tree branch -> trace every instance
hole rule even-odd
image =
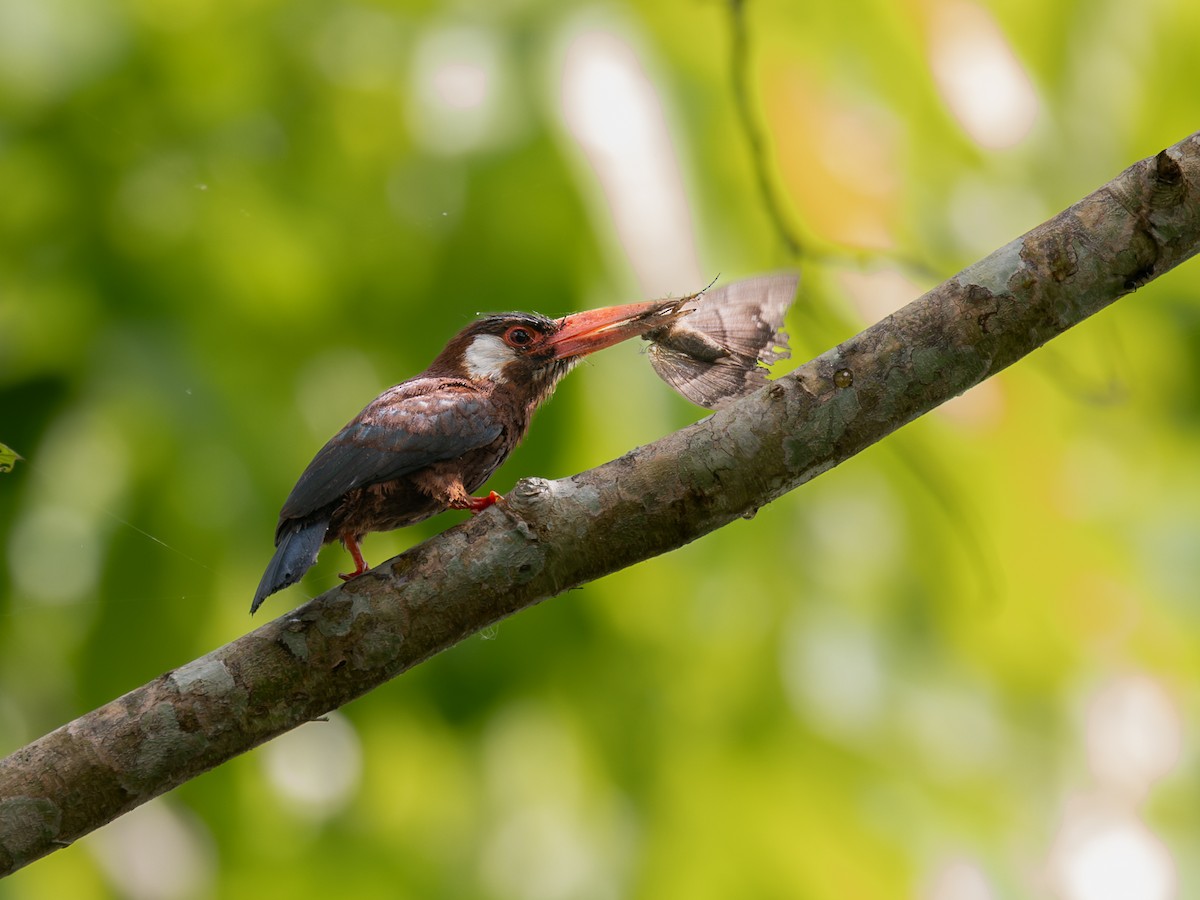
[[[770,176],[765,142],[760,125],[755,116],[749,88],[750,52],[744,0],[728,0],[731,38],[730,57],[730,71],[734,104],[750,156],[761,202],[778,237],[789,257],[794,258],[801,256],[803,246],[789,225]]]
[[[7,874],[212,767],[353,699],[499,619],[592,579],[680,546],[753,511],[857,453],[913,419],[1011,364],[1051,338],[1193,255],[1200,246],[1200,138],[1199,133],[1134,166],[1095,193],[883,320],[754,395],[670,436],[590,471],[557,482],[526,478],[500,505],[236,640],[54,731],[0,762],[0,874]]]

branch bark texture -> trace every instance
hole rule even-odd
[[[875,325],[737,404],[596,469],[562,480],[523,479],[502,503],[280,618],[69,723],[0,761],[0,875],[8,874],[183,782],[277,735],[340,706],[481,629],[534,603],[646,558],[672,550],[749,513],[847,459],[903,425],[1016,361],[1056,335],[1195,254],[1200,247],[1200,133],[1131,167],[1107,185]]]

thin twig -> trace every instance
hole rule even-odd
[[[791,258],[800,258],[803,245],[788,224],[768,170],[763,132],[752,109],[748,84],[750,60],[749,39],[745,16],[745,0],[729,0],[731,31],[731,77],[734,102],[748,146],[760,197],[778,237]]]

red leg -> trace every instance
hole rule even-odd
[[[477,514],[487,508],[499,501],[505,499],[495,491],[491,491],[486,497],[474,497],[468,495],[451,501],[450,506],[452,508],[469,510],[473,514]]]
[[[342,534],[341,541],[346,549],[351,553],[356,565],[355,571],[348,574],[339,573],[339,577],[344,581],[349,581],[368,571],[369,567],[362,555],[359,546],[360,535],[348,534]]]
[[[467,502],[468,508],[473,514],[477,514],[504,498],[495,491],[491,491],[486,497],[470,497]]]

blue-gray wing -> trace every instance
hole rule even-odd
[[[304,518],[334,503],[352,489],[393,480],[437,462],[452,459],[492,443],[502,432],[487,398],[462,385],[448,384],[435,379],[415,379],[392,388],[377,397],[319,451],[300,477],[281,509],[280,521]]]

